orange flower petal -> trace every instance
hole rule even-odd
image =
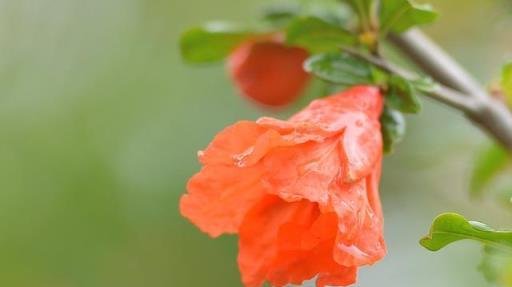
[[[273,263],[268,274],[268,281],[274,286],[283,286],[287,284],[302,284],[306,281],[316,277],[317,285],[321,287],[328,285],[344,286],[352,284],[356,282],[357,267],[346,267],[338,265],[332,258],[332,246],[333,242],[330,240],[319,243],[314,249],[306,251],[304,250],[281,250],[277,258]]]
[[[376,198],[374,181],[380,177],[380,165],[370,176],[354,184],[343,184],[333,185],[331,192],[332,196],[332,204],[335,211],[337,213],[339,222],[338,227],[339,231],[336,240],[334,251],[334,257],[337,263],[344,266],[358,266],[372,264],[379,260],[385,255],[386,251],[382,231],[382,215],[380,205],[375,204],[378,199],[378,194]]]
[[[329,186],[333,180],[340,172],[339,140],[335,138],[330,138],[321,143],[311,142],[291,147],[283,148],[271,151],[263,160],[261,164],[268,170],[262,178],[262,183],[270,193],[275,194],[288,201],[294,201],[305,199],[323,204],[327,204],[329,200]]]
[[[254,287],[261,286],[266,279],[267,274],[270,270],[271,263],[277,255],[278,249],[278,236],[280,227],[287,222],[294,222],[298,225],[304,225],[309,226],[318,214],[318,208],[313,204],[307,201],[302,201],[291,203],[286,202],[275,196],[267,195],[248,212],[240,228],[239,235],[239,249],[238,262],[242,277],[242,281],[246,287]]]
[[[345,115],[361,113],[374,120],[378,120],[382,111],[383,105],[383,97],[381,96],[378,88],[370,86],[356,86],[345,91],[331,96],[313,101],[303,110],[290,118],[290,122],[307,122],[314,124],[327,130],[339,130],[347,126]]]
[[[204,232],[208,233],[211,237],[216,237],[224,233],[236,233],[243,218],[250,208],[263,197],[264,191],[259,183],[262,174],[262,170],[257,168],[239,168],[228,166],[214,165],[212,166],[206,166],[198,173],[191,178],[187,186],[188,194],[183,195],[180,201],[180,210],[182,214],[196,225]]]
[[[357,275],[357,267],[342,267],[328,273],[323,273],[319,274],[316,283],[316,287],[335,286],[347,286],[356,283]]]
[[[340,284],[347,285],[355,283],[357,267],[344,267],[335,262],[332,255],[333,246],[336,236],[337,216],[333,213],[327,213],[321,214],[318,205],[305,200],[291,203],[282,200],[274,196],[267,196],[249,212],[243,222],[240,230],[239,253],[239,265],[245,286],[251,287],[260,286],[264,281],[268,281],[274,286],[283,286],[290,283],[295,284],[300,284],[317,276],[317,286]]]
[[[325,138],[333,136],[342,132],[342,128],[329,130],[328,127],[318,125],[313,123],[307,122],[300,122],[284,121],[267,117],[263,117],[257,120],[258,125],[277,131],[285,141],[289,142],[293,142],[295,144],[299,144],[304,143],[310,141],[322,142]]]
[[[261,126],[253,122],[247,121],[240,121],[226,128],[217,134],[213,140],[204,151],[199,152],[199,160],[204,165],[212,165],[216,164],[235,165],[236,163],[236,156],[242,154],[252,147],[259,138],[270,129]]]
[[[288,121],[282,121],[270,118],[262,118],[255,122],[242,121],[222,131],[199,157],[205,167],[189,181],[187,194],[182,197],[180,205],[181,212],[202,230],[215,237],[223,233],[240,233],[239,265],[244,283],[247,287],[258,287],[266,280],[279,287],[291,283],[299,284],[316,276],[317,286],[334,285],[348,285],[354,283],[358,266],[372,264],[384,256],[386,249],[382,234],[383,222],[378,190],[381,170],[382,146],[379,118],[384,100],[376,87],[355,87],[342,93],[315,101]]]
[[[382,155],[381,155],[371,174],[366,177],[366,181],[367,193],[368,202],[370,206],[374,212],[379,218],[383,218],[383,214],[382,209],[379,192],[379,188],[381,175],[382,171],[382,165],[381,163],[382,159]]]
[[[344,130],[343,138],[342,142],[343,150],[342,154],[344,166],[342,170],[345,182],[353,182],[365,176],[370,173],[373,166],[382,152],[382,140],[380,132],[380,128],[379,117],[382,111],[383,99],[376,87],[358,86],[336,95],[314,101],[305,109],[291,118],[291,122],[309,122],[330,131]]]
[[[343,181],[347,183],[356,181],[366,176],[371,173],[374,166],[380,159],[382,152],[382,137],[380,131],[380,123],[376,120],[369,120],[362,118],[359,119],[355,118],[353,124],[346,128],[345,132],[343,135],[342,163],[343,167]]]
[[[372,172],[374,165],[379,161],[382,150],[382,141],[378,116],[381,110],[382,98],[376,88],[353,88],[341,94],[315,101],[303,111],[293,117],[291,121],[285,122],[265,118],[258,121],[260,125],[277,130],[282,136],[284,141],[293,140],[296,144],[292,146],[273,150],[269,150],[262,163],[268,171],[262,181],[270,193],[277,194],[287,201],[306,199],[326,205],[329,198],[328,189],[334,178],[341,177],[343,182],[350,183],[360,180]]]

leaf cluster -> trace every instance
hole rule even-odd
[[[421,104],[417,96],[419,92],[414,83],[392,74],[386,73],[366,62],[340,52],[340,47],[354,47],[363,51],[374,51],[379,39],[385,37],[388,32],[403,32],[414,26],[432,23],[438,15],[429,5],[419,5],[407,0],[346,0],[342,1],[318,0],[316,1],[298,2],[292,5],[283,5],[271,6],[264,10],[259,26],[252,29],[225,23],[212,23],[186,31],[181,37],[180,44],[183,58],[189,63],[208,63],[221,61],[242,42],[252,39],[278,34],[284,36],[284,42],[288,45],[301,47],[309,51],[311,57],[305,64],[305,69],[329,85],[341,88],[355,85],[366,84],[379,85],[386,94],[386,107],[381,119],[385,152],[392,152],[394,144],[401,140],[405,132],[405,121],[403,113],[418,113],[421,109]]]

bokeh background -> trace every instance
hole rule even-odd
[[[254,119],[266,113],[239,98],[227,79],[222,65],[188,66],[180,59],[177,43],[180,31],[209,20],[224,19],[243,22],[258,17],[258,9],[267,2],[253,0],[0,0],[0,286],[41,287],[123,286],[182,287],[218,286],[231,287],[241,286],[236,264],[237,238],[226,236],[212,241],[178,214],[178,199],[184,191],[187,178],[199,169],[195,152],[204,147],[218,130],[240,119]],[[433,217],[442,211],[455,211],[500,227],[512,225],[508,208],[489,200],[481,202],[469,200],[467,194],[468,175],[474,154],[485,141],[485,137],[458,113],[426,100],[422,115],[409,117],[409,133],[395,154],[386,158],[382,190],[389,254],[382,262],[361,271],[359,286],[487,286],[483,278],[477,271],[481,249],[476,243],[462,242],[437,253],[426,252],[417,242],[426,232]],[[512,7],[509,0],[432,0],[433,5],[441,11],[441,20],[426,30],[482,81],[490,81],[498,72],[500,63],[512,57]],[[297,107],[272,116],[284,117]]]

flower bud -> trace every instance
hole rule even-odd
[[[234,50],[229,57],[227,65],[228,71],[231,77],[241,94],[261,105],[275,107],[289,104],[295,100],[305,88],[310,76],[303,68],[303,63],[308,56],[307,51],[301,48],[285,46],[282,42],[276,39],[262,39],[245,42]]]

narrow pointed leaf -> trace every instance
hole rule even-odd
[[[256,34],[256,33],[238,28],[230,24],[222,23],[212,23],[201,27],[193,28],[183,33],[180,40],[180,45],[182,56],[185,60],[191,63],[208,63],[222,60],[241,42],[248,39]]]
[[[381,0],[381,6],[380,21],[382,34],[389,32],[395,32],[400,33],[405,31],[414,26],[428,24],[434,22],[437,18],[438,14],[434,11],[430,5],[426,4],[416,4],[408,0]]]
[[[353,45],[356,41],[356,36],[341,27],[319,18],[310,16],[311,17],[304,17],[293,20],[289,25],[286,31],[287,33],[287,42],[292,45],[304,47],[313,53],[325,52],[338,50],[341,45]]]
[[[451,243],[458,241],[467,239],[474,240],[498,249],[512,252],[512,231],[502,231],[496,230],[483,223],[474,221],[469,221],[460,215],[453,213],[444,213],[435,218],[431,227],[430,232],[427,236],[420,240],[420,244],[427,249],[433,251],[437,251]]]

